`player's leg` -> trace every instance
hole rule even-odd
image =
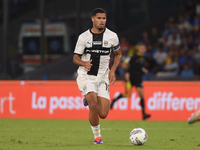
[[[122,93],[112,100],[110,107],[110,109],[112,109],[115,102],[121,98],[124,97],[130,97],[132,92],[132,86],[130,81],[127,81],[125,87],[125,93]]]
[[[98,96],[97,100],[98,100],[99,113],[99,117],[102,119],[105,119],[107,116],[109,111],[110,105],[110,100],[106,98]]]
[[[90,112],[90,121],[92,130],[94,134],[94,143],[97,144],[103,144],[102,138],[101,135],[99,120],[99,117],[103,119],[105,119],[107,116],[109,111],[110,101],[110,96],[108,84],[104,82],[100,82],[99,84],[93,84],[94,86],[97,90],[98,91],[97,94],[93,92],[91,92],[84,97],[88,100],[87,101],[89,106]],[[90,86],[89,88],[91,88]]]
[[[100,110],[99,103],[97,97],[97,93],[93,92],[89,92],[85,97],[87,100],[87,101],[89,108],[90,112],[89,113],[89,119],[91,126],[92,131],[94,135],[94,144],[103,144],[103,142],[101,136],[100,128],[99,119],[99,114]]]
[[[101,119],[105,119],[107,116],[109,111],[110,105],[110,100],[106,98],[98,96],[97,100],[98,100],[99,116]],[[94,129],[93,131],[96,136],[94,140],[94,143],[97,144],[103,144],[102,138],[101,136],[100,123],[97,127],[96,125],[96,128],[92,128]]]
[[[91,125],[92,130],[94,134],[94,137],[98,137],[98,131],[100,134],[99,117],[99,109],[97,99],[97,87],[94,81],[86,75],[79,75],[77,78],[77,83],[80,90],[84,95],[87,100],[87,102],[89,105],[89,121]],[[100,143],[101,142],[97,143],[94,144],[102,144],[102,142]]]
[[[137,91],[140,98],[140,101],[142,109],[143,120],[144,120],[150,117],[150,115],[145,113],[145,108],[144,95],[144,91],[142,86],[136,86],[136,91]]]
[[[98,113],[100,118],[103,119],[105,119],[107,116],[109,111],[110,105],[110,100],[106,98],[98,96],[97,100],[98,102],[99,113]],[[101,135],[100,124],[94,128],[93,127],[93,131],[96,136],[94,140],[94,143],[97,144],[103,144],[102,138]]]
[[[110,105],[110,96],[108,84],[104,82],[101,82],[98,87],[97,100],[97,105],[98,105],[96,109],[98,109],[98,115],[101,119],[105,119],[107,116],[109,111]],[[94,143],[97,144],[103,144],[102,137],[101,138],[100,124],[99,124],[95,126],[92,126],[92,129],[95,137],[94,138]],[[88,101],[89,106],[90,106],[90,102]],[[86,98],[87,100],[87,97]]]
[[[200,120],[200,110],[196,111],[194,114],[193,112],[191,116],[188,120],[188,123],[191,124],[195,122]]]
[[[93,126],[97,126],[99,124],[99,120],[98,115],[99,111],[97,99],[97,93],[93,92],[89,92],[86,96],[85,94],[85,97],[87,100],[90,112],[89,110],[89,120],[91,125]]]

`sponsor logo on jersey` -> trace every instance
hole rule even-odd
[[[93,45],[102,45],[102,41],[93,41]]]
[[[92,50],[88,49],[87,48],[86,53],[92,53],[105,54],[109,54],[110,52],[110,50]]]

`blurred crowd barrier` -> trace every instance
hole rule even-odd
[[[9,118],[32,119],[88,119],[89,110],[88,107],[84,107],[82,103],[83,96],[79,90],[75,81],[0,81],[0,118]],[[150,120],[159,120],[182,121],[186,121],[193,111],[200,109],[200,98],[199,94],[200,88],[200,82],[191,82],[157,81],[152,82],[150,81],[145,81],[144,86],[146,110],[151,116]],[[131,98],[121,98],[114,106],[112,110],[111,109],[107,118],[109,120],[141,120],[142,118],[140,103],[140,100],[134,88]],[[110,93],[111,99],[125,90],[125,83],[122,81],[117,81],[114,85],[110,85]]]

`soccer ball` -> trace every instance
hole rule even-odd
[[[130,140],[132,144],[137,145],[144,145],[142,144],[146,143],[148,136],[145,130],[141,128],[134,128],[130,133]]]

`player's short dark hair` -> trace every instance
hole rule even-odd
[[[106,11],[104,9],[100,8],[95,8],[92,12],[92,16],[96,16],[97,13],[105,13],[107,15]]]

